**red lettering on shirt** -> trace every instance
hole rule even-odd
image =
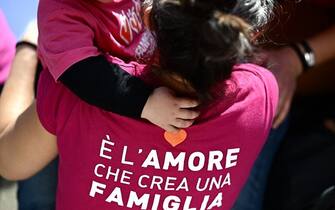
[[[139,34],[141,31],[143,27],[143,23],[141,19],[141,7],[139,2],[133,0],[134,6],[130,8],[126,11],[122,10],[120,15],[118,14],[114,15],[118,18],[120,26],[120,36],[123,41],[128,45],[133,41],[133,32],[137,34]]]

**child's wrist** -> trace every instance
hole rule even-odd
[[[140,118],[145,119],[149,120],[147,119],[151,118],[149,117],[150,113],[149,115],[150,111],[149,113],[150,107],[150,103],[151,99],[150,101],[152,95],[149,95],[149,96],[143,107],[140,117]]]

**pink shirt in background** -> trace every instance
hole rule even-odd
[[[8,25],[6,21],[6,19],[2,11],[0,9],[0,30],[1,28],[0,37],[0,84],[3,84],[7,78],[9,74],[11,65],[14,57],[15,55],[15,42],[16,44],[15,38]]]
[[[227,210],[231,208],[248,176],[251,168],[268,135],[275,112],[278,96],[278,90],[276,81],[272,74],[264,68],[251,64],[242,64],[234,67],[231,78],[225,82],[227,89],[226,93],[202,111],[203,114],[195,125],[185,130],[184,141],[175,147],[171,146],[165,139],[163,130],[149,123],[124,117],[111,113],[103,111],[82,101],[74,95],[61,84],[55,82],[48,71],[42,71],[39,86],[37,105],[37,110],[43,126],[50,132],[57,136],[58,149],[60,158],[59,167],[59,177],[56,206],[58,210],[89,210],[132,209],[203,209],[222,209]],[[140,65],[125,64],[123,68],[133,74],[140,72]],[[225,84],[221,83],[217,88]]]
[[[136,61],[140,63],[147,63],[152,56],[155,49],[155,42],[151,33],[145,28],[141,18],[141,5],[140,0],[116,0],[109,3],[100,3],[94,0],[90,1],[86,0],[39,0],[38,16],[39,38],[39,56],[44,67],[50,71],[56,81],[62,73],[72,65],[85,58],[102,54],[106,56],[111,61],[115,58],[122,58],[125,62]]]

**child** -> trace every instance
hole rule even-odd
[[[50,72],[55,80],[63,84],[79,97],[88,103],[125,116],[136,118],[144,118],[166,130],[173,131],[190,126],[199,113],[186,108],[192,108],[198,105],[195,100],[178,98],[168,89],[161,87],[154,90],[146,85],[139,79],[122,70],[119,66],[133,66],[132,60],[142,63],[151,62],[155,49],[155,42],[153,36],[145,27],[141,19],[141,0],[123,0],[119,1],[109,0],[43,0],[39,1],[38,19],[39,35],[38,52],[44,68]]]

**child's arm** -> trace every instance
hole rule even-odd
[[[12,67],[10,75],[5,85],[0,98],[0,175],[8,179],[15,180],[24,179],[36,173],[52,160],[57,154],[56,138],[45,130],[42,126],[37,115],[35,107],[35,103],[31,104],[33,100],[34,96],[33,86],[37,61],[37,56],[35,50],[22,44],[17,50]]]
[[[87,58],[73,65],[60,76],[59,80],[80,98],[90,104],[101,108],[105,110],[114,112],[118,114],[134,118],[144,118],[164,129],[169,131],[173,131],[179,128],[183,128],[191,126],[194,119],[198,116],[198,112],[187,109],[195,107],[199,104],[191,99],[184,99],[175,97],[172,91],[167,90],[167,88],[157,88],[154,91],[138,78],[121,69],[118,65],[109,63],[103,56],[96,56]]]
[[[61,75],[59,79],[63,84],[83,100],[93,105],[101,108],[105,110],[114,112],[118,114],[135,118],[140,118],[142,110],[145,104],[147,99],[153,90],[146,86],[139,78],[132,76],[128,73],[120,68],[118,65],[109,63],[101,54],[101,56],[91,57],[85,59],[74,64]]]
[[[191,110],[182,110],[190,104],[194,102],[187,99],[181,100],[173,96],[170,91],[162,91],[161,88],[154,91],[146,86],[144,82],[121,69],[118,65],[110,64],[103,55],[105,54],[97,45],[95,24],[96,26],[96,18],[89,13],[85,15],[87,11],[73,6],[65,5],[60,1],[40,1],[38,13],[39,37],[39,52],[43,64],[48,68],[54,79],[61,82],[76,95],[87,103],[118,114],[134,118],[146,117],[150,121],[164,129],[172,130],[176,127],[185,127],[193,118],[188,118],[197,114]],[[172,104],[175,106],[167,106],[161,102],[162,96],[169,99],[168,104]],[[150,115],[143,113],[144,107],[152,113],[156,113]],[[149,107],[159,107],[154,110]],[[184,116],[184,112],[189,113]],[[147,100],[150,96],[151,100]]]

